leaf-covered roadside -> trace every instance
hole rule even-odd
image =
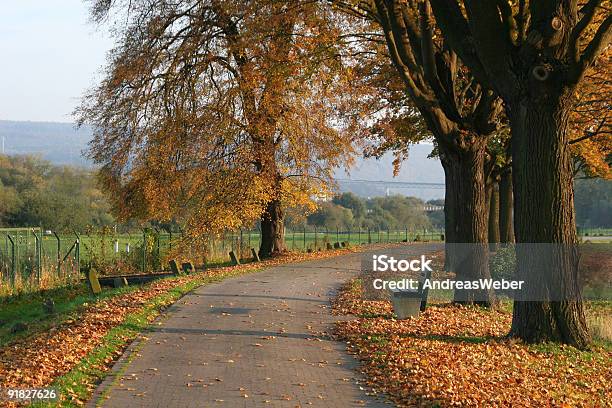
[[[197,286],[225,278],[256,271],[260,269],[290,262],[335,256],[347,251],[338,250],[309,254],[291,253],[258,263],[251,263],[238,266],[217,268],[190,275],[159,280],[132,291],[85,305],[79,310],[77,316],[47,330],[16,341],[0,348],[0,384],[4,387],[41,387],[59,384],[64,405],[82,405],[91,394],[96,384],[105,374],[131,341],[138,335],[139,329],[158,316],[163,309]],[[70,377],[79,381],[67,382]]]
[[[392,318],[392,309],[389,302],[381,301],[374,302],[361,299],[360,285],[353,281],[346,285],[333,304],[337,312],[355,314],[356,320],[337,322],[336,334],[348,344],[349,348],[362,362],[362,370],[374,392],[388,394],[390,399],[399,406],[476,406],[499,407],[515,406],[534,407],[558,406],[563,407],[597,407],[612,406],[612,348],[600,345],[587,352],[566,346],[552,345],[529,346],[506,338],[513,317],[509,311],[491,311],[479,308],[447,305],[433,305],[417,318],[399,321]]]

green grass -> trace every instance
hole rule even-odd
[[[114,358],[122,352],[128,344],[149,327],[152,320],[156,318],[165,308],[176,301],[189,292],[202,285],[222,280],[226,278],[259,271],[261,269],[250,269],[248,270],[231,270],[221,276],[210,277],[206,276],[198,277],[192,281],[175,287],[162,294],[151,299],[138,311],[127,315],[123,323],[110,330],[103,338],[100,345],[79,362],[71,371],[55,380],[50,386],[58,389],[58,394],[67,399],[54,403],[37,403],[32,406],[39,407],[75,407],[80,405],[74,399],[85,401],[90,398],[94,386],[103,380],[107,373],[101,369],[109,358]]]
[[[105,289],[99,296],[94,296],[85,284],[59,288],[43,292],[39,292],[8,299],[0,299],[0,344],[0,348],[20,338],[26,337],[59,324],[67,320],[76,318],[80,310],[88,304],[139,289],[134,286],[116,289]],[[55,304],[55,313],[50,315],[43,310],[43,301],[48,298],[53,299]],[[17,333],[12,333],[12,329],[16,322],[27,324],[27,329]]]

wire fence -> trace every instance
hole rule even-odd
[[[77,283],[84,277],[84,271],[93,266],[102,275],[108,276],[145,273],[168,270],[168,259],[177,258],[194,262],[197,267],[230,262],[230,251],[243,260],[251,260],[253,249],[258,250],[261,240],[261,233],[257,230],[241,230],[228,232],[219,236],[196,241],[183,233],[171,232],[150,228],[135,232],[118,234],[108,229],[84,234],[61,234],[40,228],[10,228],[0,230],[0,298],[8,296]],[[285,242],[287,249],[293,251],[314,252],[338,247],[384,243],[416,241],[439,241],[444,239],[442,230],[417,230],[409,228],[384,230],[378,229],[343,229],[307,226],[301,228],[285,229]]]

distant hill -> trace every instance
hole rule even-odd
[[[39,156],[56,164],[61,164],[88,167],[92,164],[81,155],[92,136],[91,129],[85,127],[76,129],[74,124],[68,123],[38,122],[0,121],[0,143],[4,142],[4,153],[9,155],[26,154]]]
[[[398,177],[393,177],[393,156],[390,152],[378,160],[373,158],[359,159],[354,167],[348,170],[348,176],[346,169],[339,169],[335,173],[341,192],[350,191],[364,197],[380,196],[388,194],[398,194],[417,197],[425,200],[444,198],[444,189],[405,188],[392,185],[385,185],[370,183],[351,183],[343,182],[342,179],[417,183],[444,183],[444,173],[439,159],[428,158],[434,146],[425,144],[411,146],[408,159],[402,165]]]
[[[339,169],[335,173],[341,191],[351,191],[361,196],[379,196],[387,194],[399,194],[418,197],[424,199],[443,198],[444,189],[407,189],[394,186],[390,187],[379,184],[367,183],[345,183],[343,179],[359,180],[434,183],[444,183],[444,175],[439,160],[426,157],[431,153],[432,145],[414,145],[410,151],[409,159],[404,163],[398,177],[393,178],[393,158],[390,153],[379,159],[358,159],[356,165],[349,170]],[[0,121],[0,144],[4,139],[4,152],[9,155],[22,154],[37,155],[56,164],[90,167],[92,163],[83,157],[82,153],[91,139],[92,133],[90,128],[84,127],[78,129],[71,123]]]

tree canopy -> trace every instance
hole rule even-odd
[[[176,218],[194,234],[233,229],[275,216],[279,207],[307,203],[317,194],[327,191],[333,167],[350,162],[353,149],[351,135],[358,121],[352,106],[359,97],[359,87],[354,86],[350,67],[342,56],[339,39],[341,21],[334,17],[325,4],[307,1],[285,2],[258,0],[239,2],[198,1],[100,1],[93,2],[92,15],[99,23],[110,17],[115,21],[117,45],[111,52],[105,78],[84,100],[78,113],[81,123],[93,124],[94,137],[89,154],[101,167],[101,181],[112,192],[114,209],[122,217],[167,219]]]

